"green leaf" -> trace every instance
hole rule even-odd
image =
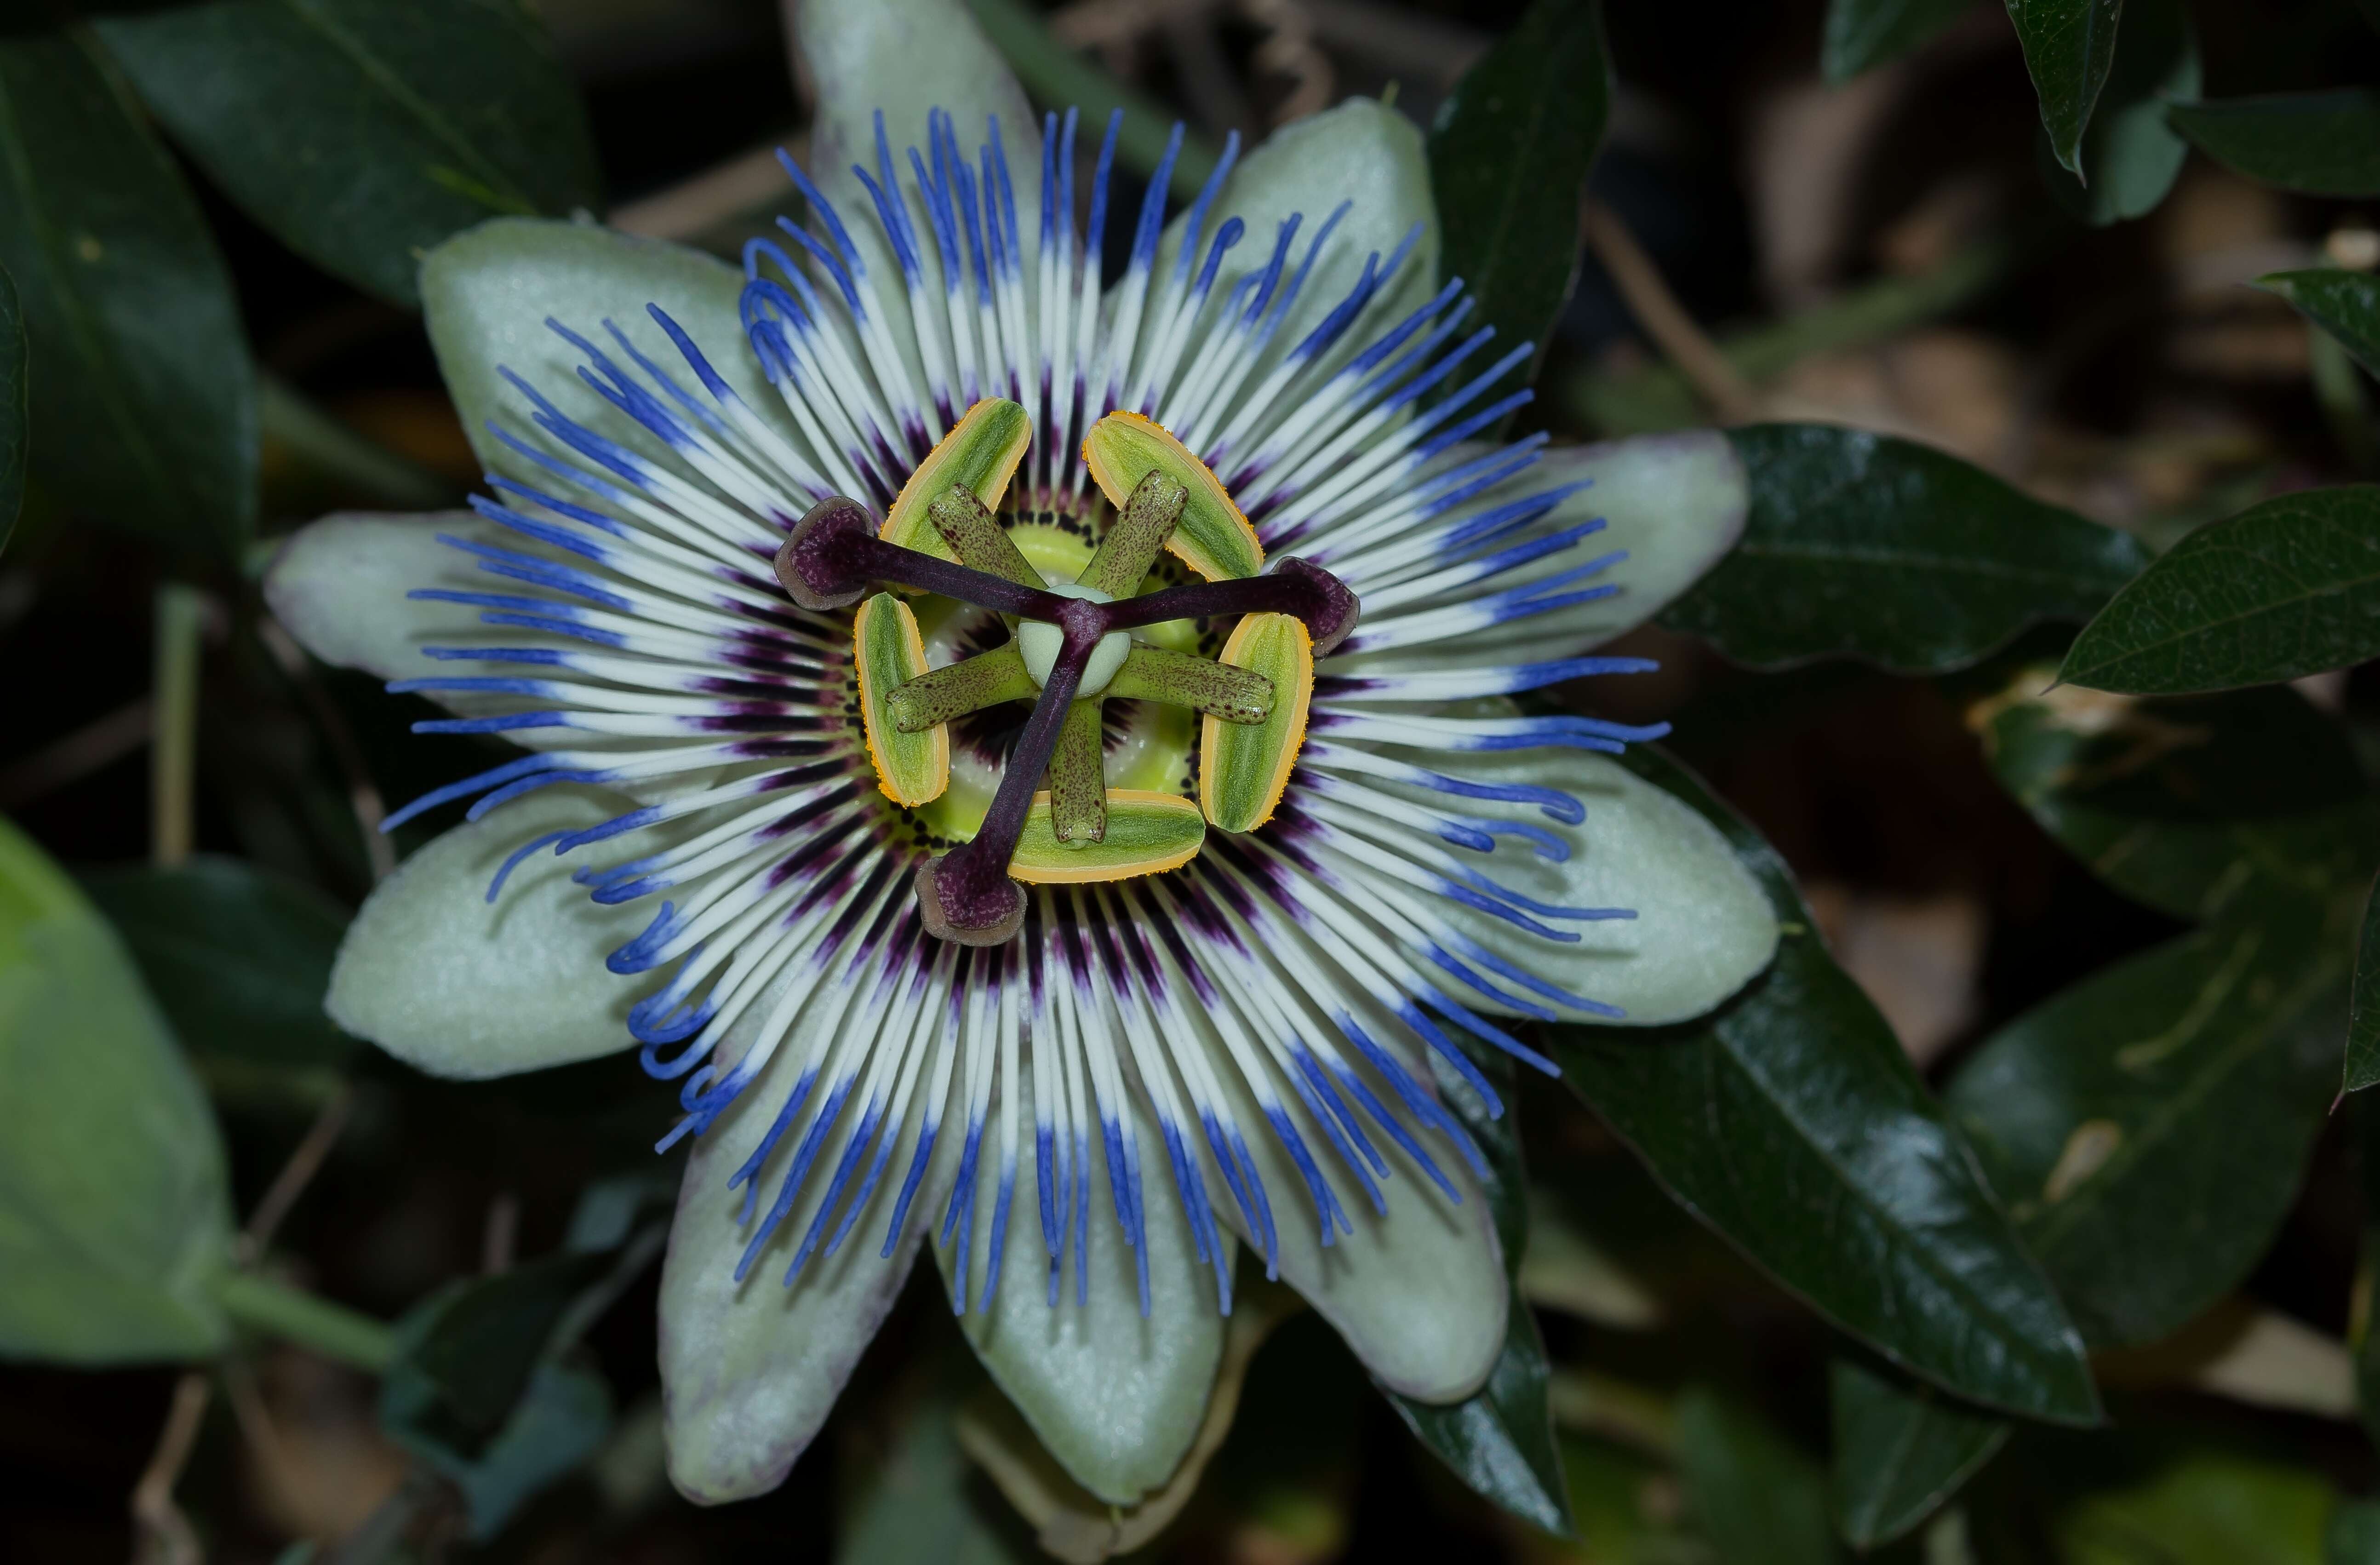
[[[2239,1283],[2260,1256],[2289,1210],[2336,1086],[2350,904],[2271,892],[2236,899],[2217,924],[2102,970],[2011,1023],[1987,1041],[1954,1076],[1945,1095],[2024,1238],[2094,1346],[2146,1344],[2173,1331]]]
[[[2037,142],[2046,183],[2060,203],[2090,224],[2103,225],[2144,215],[2160,203],[2179,176],[2189,146],[2168,125],[2166,113],[2169,104],[2196,98],[2203,77],[2194,30],[2183,0],[2128,0],[2113,66],[2082,146],[2079,176],[2058,165],[2045,131]]]
[[[2325,1532],[2324,1565],[2380,1565],[2380,1503],[2366,1500],[2343,1503],[2337,1507]]]
[[[2258,285],[2279,294],[2345,347],[2370,373],[2380,377],[2380,276],[2338,269],[2315,269],[2268,274],[2257,280]]]
[[[2143,694],[2178,694],[2279,682],[2380,656],[2380,486],[2364,485],[2284,494],[2190,534],[2114,598],[2077,637],[2058,673],[2061,680],[2099,689]]]
[[[1975,1401],[2050,1421],[2095,1423],[2100,1412],[2080,1337],[1973,1169],[1971,1155],[1945,1111],[1929,1098],[1883,1017],[1828,954],[1780,858],[1683,770],[1654,752],[1633,747],[1628,760],[1715,822],[1766,888],[1789,932],[1769,969],[1703,1021],[1653,1030],[1572,1026],[1548,1030],[1566,1080],[1636,1150],[1672,1196],[1815,1308],[1905,1368]]]
[[[17,285],[44,436],[33,453],[36,478],[74,509],[170,544],[235,552],[255,520],[258,442],[254,377],[228,277],[189,191],[129,98],[80,32],[0,38],[0,259]]]
[[[350,1052],[353,1043],[328,1020],[323,1005],[334,958],[348,921],[346,914],[313,889],[241,860],[202,855],[174,868],[128,867],[87,875],[84,887],[115,924],[181,1039],[193,1049],[285,1064],[335,1064]]]
[[[1828,1520],[1825,1479],[1817,1465],[1752,1409],[1697,1386],[1680,1398],[1676,1416],[1676,1454],[1690,1514],[1726,1565],[1833,1565],[1842,1558]]]
[[[582,1198],[565,1249],[500,1273],[450,1283],[408,1312],[396,1327],[397,1355],[383,1377],[379,1409],[381,1426],[393,1439],[454,1480],[465,1494],[475,1540],[493,1535],[521,1503],[576,1467],[594,1450],[609,1428],[613,1403],[607,1384],[573,1352],[585,1330],[661,1251],[669,1207],[666,1185],[634,1176],[591,1186]]]
[[[897,1561],[936,1565],[1038,1565],[1040,1556],[1010,1535],[1020,1530],[990,1489],[980,1482],[953,1433],[952,1401],[945,1395],[933,1395],[910,1411],[883,1457],[862,1469],[857,1499],[836,1530],[836,1565],[876,1565]]]
[[[2300,193],[2349,198],[2380,195],[2380,88],[2347,88],[2334,91],[2219,100],[2171,106],[2168,115],[2183,135],[2217,161],[2252,178]]]
[[[399,305],[414,305],[420,252],[492,214],[564,214],[600,200],[592,145],[576,92],[538,22],[515,0],[217,0],[99,22],[97,30],[158,117],[231,197],[295,250],[365,290]]]
[[[12,1107],[8,1130],[0,1139],[0,1353],[88,1365],[210,1356],[225,1343],[229,1328],[209,1290],[228,1265],[233,1234],[223,1146],[208,1103],[113,931],[67,879],[30,841],[0,819],[0,1101]]]
[[[2123,13],[2123,0],[2003,0],[2019,37],[2040,105],[2041,121],[2058,165],[2074,174],[2083,173],[2081,155],[2083,138],[2115,61],[2119,20]]]
[[[1770,670],[1829,656],[1856,656],[1898,672],[1937,672],[1974,661],[2039,620],[2086,619],[2143,566],[2146,554],[2131,537],[2034,500],[1953,456],[1894,437],[1831,426],[1779,424],[1735,430],[1730,433],[1751,475],[1751,511],[1736,551],[1659,617],[1663,625],[1708,640],[1735,662]]]
[[[1961,1407],[1932,1389],[1850,1357],[1836,1357],[1829,1368],[1829,1396],[1833,1432],[1832,1507],[1844,1538],[1863,1551],[1897,1539],[1923,1523],[1992,1458],[2011,1432],[2008,1422]]]
[[[2330,1486],[2317,1472],[2215,1445],[2153,1437],[2135,1438],[2112,1452],[2058,1451],[2071,1473],[2096,1481],[2054,1508],[2047,1529],[2063,1565],[2317,1565],[2336,1498]]]
[[[1489,1162],[1485,1192],[1497,1226],[1508,1279],[1514,1283],[1504,1345],[1485,1388],[1459,1403],[1439,1405],[1387,1391],[1389,1400],[1418,1439],[1473,1490],[1540,1528],[1567,1537],[1574,1532],[1559,1447],[1554,1437],[1548,1390],[1549,1372],[1541,1332],[1517,1284],[1529,1236],[1529,1211],[1514,1094],[1518,1074],[1510,1056],[1483,1047],[1470,1053],[1503,1100],[1503,1114],[1492,1117],[1477,1092],[1435,1053],[1429,1058],[1438,1087]]]
[[[1821,61],[1826,80],[1838,86],[1861,73],[1911,54],[1972,8],[1972,0],[1831,0],[1826,18]]]
[[[23,322],[15,285],[5,270],[0,268],[0,548],[5,548],[19,513],[24,488],[28,452],[27,352]]]
[[[1467,72],[1438,113],[1427,141],[1431,185],[1446,237],[1440,275],[1465,281],[1481,323],[1496,328],[1499,352],[1521,342],[1543,346],[1575,281],[1579,254],[1579,201],[1608,119],[1612,69],[1604,43],[1599,0],[1536,0],[1510,32]],[[1533,378],[1542,352],[1524,371]]]
[[[2360,887],[2380,865],[2380,815],[2344,730],[2290,688],[2274,686],[2192,698],[2131,700],[2052,685],[2053,670],[2034,662],[1966,710],[1995,776],[2043,829],[2115,891],[2179,919],[2204,922],[2241,892],[2262,888],[2325,899]]]
[[[2376,884],[2366,903],[2352,986],[2343,1090],[2353,1093],[2380,1081],[2380,883]]]

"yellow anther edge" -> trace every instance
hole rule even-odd
[[[953,487],[965,487],[989,509],[996,511],[1030,443],[1030,419],[1022,406],[1001,397],[978,400],[910,475],[879,529],[882,540],[953,562],[957,554],[932,522],[928,510],[932,501]]]
[[[1264,613],[1245,615],[1223,648],[1220,661],[1267,675],[1275,686],[1273,710],[1263,723],[1249,725],[1226,723],[1211,715],[1202,717],[1197,803],[1206,819],[1221,831],[1235,833],[1252,831],[1270,819],[1282,795],[1306,734],[1314,681],[1312,639],[1304,624],[1292,614]]]
[[[1059,843],[1053,833],[1050,794],[1046,790],[1037,794],[1008,869],[1014,880],[1033,884],[1068,884],[1124,880],[1177,868],[1196,856],[1203,843],[1207,823],[1196,804],[1175,794],[1144,790],[1110,790],[1107,795],[1107,828],[1102,841]]]
[[[947,723],[916,733],[902,733],[893,725],[887,705],[892,691],[928,670],[920,628],[907,605],[890,593],[880,593],[860,603],[854,620],[854,654],[865,741],[880,791],[896,804],[913,807],[929,802],[946,791],[950,776],[950,742]]]
[[[1160,467],[1188,490],[1189,501],[1164,547],[1206,580],[1233,579],[1259,574],[1266,556],[1256,531],[1214,474],[1168,430],[1139,413],[1116,409],[1103,416],[1087,434],[1081,455],[1104,495],[1120,512],[1146,473]]]

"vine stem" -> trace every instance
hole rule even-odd
[[[159,588],[156,601],[152,749],[152,860],[160,867],[176,867],[188,857],[193,844],[196,738],[203,634],[208,610],[205,595],[193,586],[169,582]]]
[[[375,1374],[383,1372],[395,1358],[396,1338],[391,1327],[362,1314],[251,1271],[231,1271],[219,1278],[214,1288],[216,1301],[235,1321],[300,1345],[335,1361]]]

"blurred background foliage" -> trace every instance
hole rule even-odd
[[[450,504],[478,478],[414,309],[420,251],[492,214],[580,214],[728,254],[790,204],[773,149],[802,151],[806,106],[774,0],[16,0],[0,18],[0,632],[8,674],[0,788],[0,1552],[12,1559],[1095,1559],[1111,1555],[1270,1565],[1440,1552],[1545,1565],[1810,1565],[1846,1559],[2113,1565],[2380,1561],[2380,1342],[2366,1339],[2380,1185],[2362,1087],[2380,1078],[2380,946],[2364,930],[2380,843],[2380,5],[2372,0],[970,0],[1038,103],[1127,109],[1124,163],[1144,178],[1174,116],[1191,132],[1175,177],[1196,188],[1220,143],[1366,92],[1427,126],[1448,260],[1505,337],[1545,344],[1521,424],[1569,440],[1723,424],[1755,483],[1743,544],[1633,644],[1662,673],[1591,694],[1605,716],[1676,722],[1669,751],[1635,762],[1727,830],[1789,924],[1778,965],[1741,998],[1648,1049],[1579,1028],[1551,1041],[1565,1069],[1484,1134],[1524,1306],[1490,1389],[1456,1410],[1376,1397],[1332,1333],[1250,1279],[1223,1362],[1238,1407],[1206,1465],[1121,1516],[1075,1490],[988,1384],[920,1281],[783,1490],[706,1512],[667,1487],[653,1359],[654,1267],[676,1170],[647,1150],[674,1111],[625,1057],[480,1086],[427,1081],[337,1033],[319,1001],[353,907],[420,837],[375,831],[383,808],[471,769],[475,740],[409,736],[415,703],[311,661],[261,611],[254,583],[278,536],[327,510]]]

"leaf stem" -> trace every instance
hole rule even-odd
[[[1170,138],[1173,116],[1053,37],[1040,19],[1019,0],[966,0],[988,39],[1008,62],[1028,92],[1048,108],[1077,107],[1083,115],[1081,134],[1090,137],[1095,147],[1111,110],[1121,107],[1125,114],[1117,142],[1117,156],[1128,167],[1146,176],[1155,170]],[[1218,153],[1204,139],[1186,132],[1170,180],[1175,196],[1193,199],[1217,165]]]
[[[156,599],[152,751],[152,858],[161,868],[176,867],[188,857],[192,847],[197,729],[200,662],[207,601],[200,589],[179,583],[164,584]]]
[[[330,1359],[377,1374],[385,1370],[395,1356],[395,1336],[391,1328],[376,1319],[252,1271],[230,1271],[215,1283],[215,1298],[233,1320],[310,1349]]]

